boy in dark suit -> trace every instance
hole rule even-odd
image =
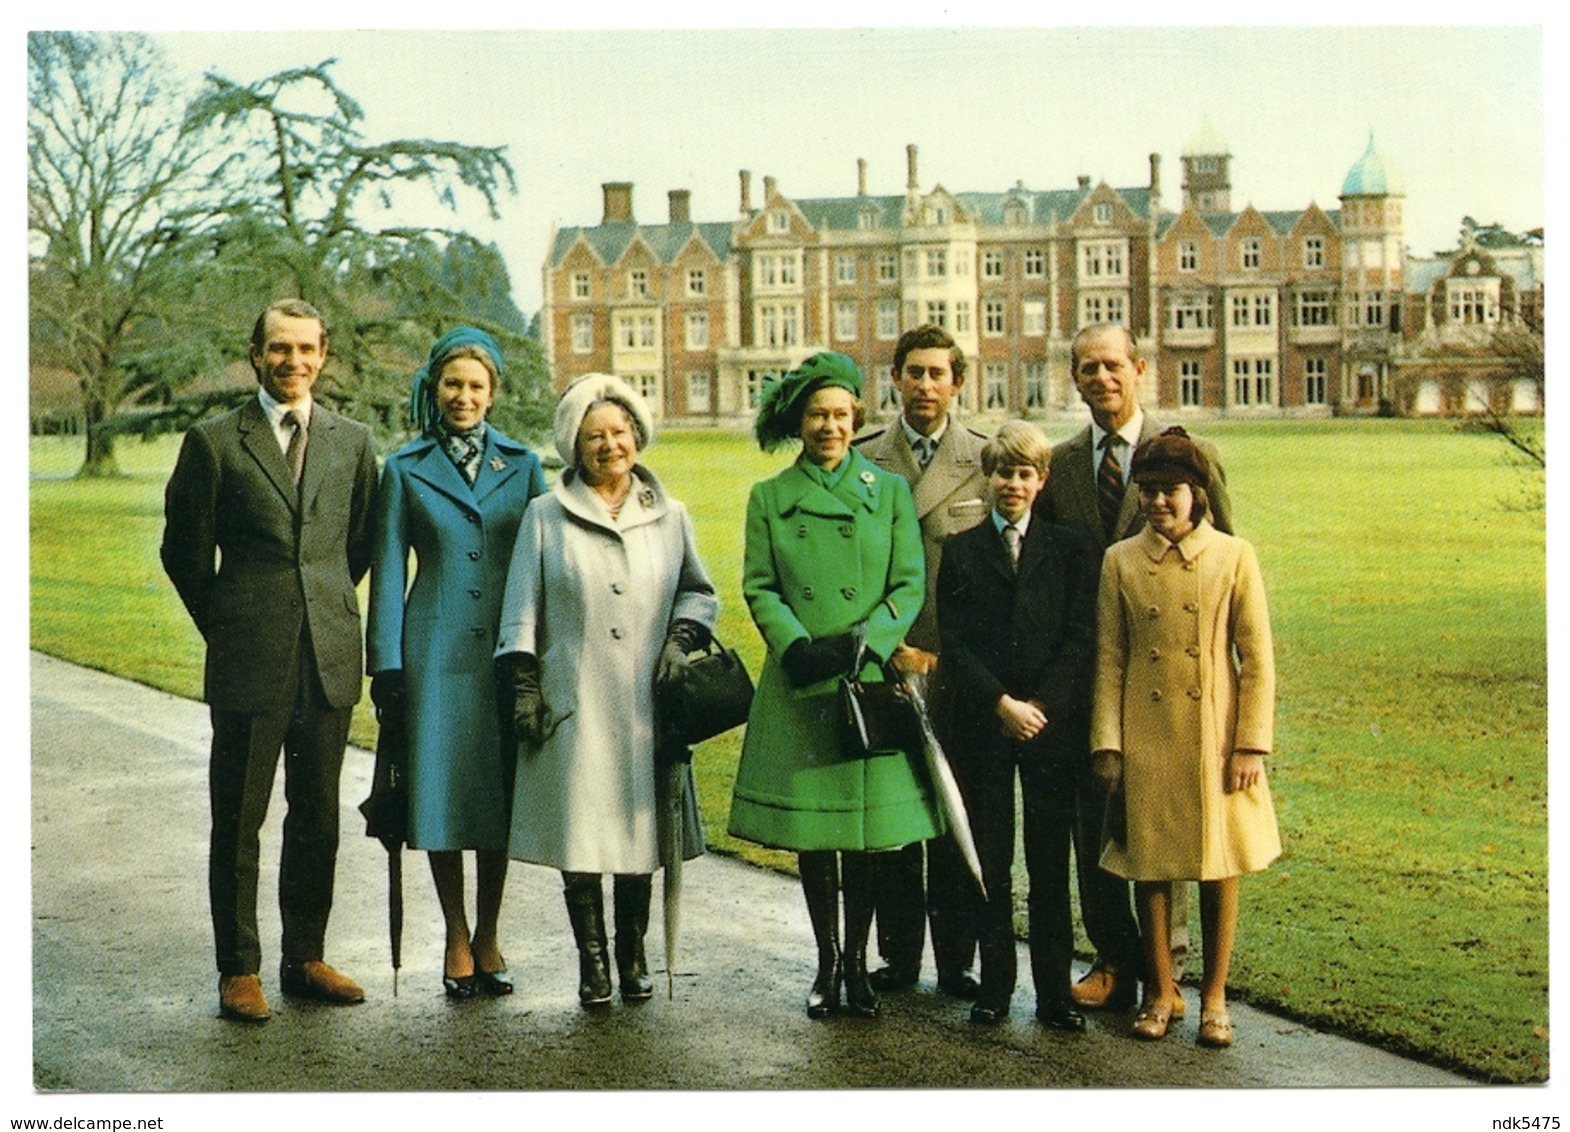
[[[1032,506],[1047,481],[1051,447],[1038,428],[1023,421],[1008,421],[984,447],[980,458],[994,506],[988,520],[946,542],[936,590],[945,704],[944,742],[964,796],[987,890],[985,902],[977,894],[975,911],[980,945],[981,987],[969,1020],[985,1025],[1006,1020],[1016,977],[1011,881],[1014,838],[1014,778],[1019,775],[1024,817],[1023,838],[1029,882],[1029,942],[1038,1021],[1055,1030],[1083,1030],[1085,1023],[1069,992],[1073,934],[1069,893],[1069,849],[1074,821],[1076,781],[1087,759],[1087,729],[1096,579],[1089,544],[1079,532],[1032,515]]]

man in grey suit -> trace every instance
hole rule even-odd
[[[989,513],[979,455],[987,437],[958,424],[950,415],[951,402],[964,382],[965,356],[945,330],[930,323],[904,332],[897,344],[890,374],[901,395],[901,414],[897,423],[857,439],[858,448],[877,465],[904,477],[910,483],[922,532],[927,568],[925,607],[891,660],[901,672],[924,679],[936,670],[939,645],[935,594],[943,542],[950,535],[974,527]],[[974,998],[979,987],[973,969],[976,941],[966,886],[972,883],[951,837],[932,842],[924,854],[922,842],[874,858],[879,951],[885,965],[872,973],[873,985],[882,991],[914,987],[919,977],[927,921],[930,917],[938,990],[959,997]]]
[[[371,509],[377,473],[370,431],[314,403],[310,391],[327,357],[327,334],[319,313],[301,300],[283,300],[266,309],[254,327],[249,356],[260,386],[255,399],[189,430],[166,490],[166,522],[161,554],[163,565],[207,645],[204,690],[213,725],[209,783],[212,820],[209,879],[222,1016],[255,1023],[271,1016],[258,976],[261,957],[256,911],[259,838],[281,749],[285,752],[286,815],[278,891],[283,934],[280,980],[283,993],[334,1003],[363,1001],[361,987],[323,961],[324,936],[331,904],[338,836],[339,780],[352,706],[360,696],[362,677],[361,628],[355,585],[368,568],[371,551]]]
[[[1076,387],[1091,413],[1091,424],[1053,449],[1047,485],[1036,506],[1047,519],[1079,529],[1089,536],[1098,559],[1111,544],[1138,532],[1143,523],[1135,491],[1127,490],[1131,453],[1138,444],[1160,433],[1164,425],[1142,411],[1137,397],[1146,366],[1131,330],[1119,324],[1096,324],[1081,329],[1071,344],[1071,364]],[[1108,793],[1090,771],[1088,758],[1079,779],[1075,836],[1075,851],[1083,925],[1097,955],[1092,969],[1072,990],[1075,1001],[1084,1008],[1125,1009],[1135,1001],[1142,964],[1139,930],[1131,907],[1127,882],[1099,868],[1100,843]],[[1209,516],[1217,529],[1232,533],[1230,504],[1219,455],[1209,441],[1194,439],[1210,461]],[[1180,973],[1187,948],[1186,888],[1174,885],[1172,920],[1175,970]]]

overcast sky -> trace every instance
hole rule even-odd
[[[1164,197],[1169,206],[1179,201],[1181,151],[1208,120],[1233,153],[1233,207],[1335,208],[1343,179],[1373,133],[1381,153],[1407,186],[1406,243],[1418,255],[1452,245],[1463,214],[1518,230],[1544,225],[1542,34],[1534,27],[876,28],[807,30],[165,32],[158,36],[180,67],[195,76],[209,69],[246,83],[286,67],[337,59],[333,76],[364,107],[367,137],[431,136],[505,148],[520,182],[499,223],[489,222],[477,197],[464,198],[458,224],[499,245],[509,265],[516,301],[528,313],[540,306],[542,264],[553,225],[593,225],[601,218],[601,182],[633,181],[638,220],[663,222],[670,188],[691,189],[693,219],[725,222],[738,214],[738,169],[753,170],[753,202],[761,202],[763,175],[777,176],[782,192],[799,197],[854,195],[857,157],[868,161],[870,193],[904,192],[906,143],[918,144],[921,188],[1002,191],[1020,180],[1034,189],[1071,188],[1080,173],[1119,187],[1146,185],[1150,152],[1162,154]],[[396,219],[453,220],[423,201],[403,200]]]

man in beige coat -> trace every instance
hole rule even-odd
[[[964,381],[965,359],[952,337],[940,327],[928,324],[908,330],[897,343],[890,375],[900,393],[901,413],[897,422],[857,439],[859,450],[880,467],[904,477],[912,487],[926,558],[926,598],[920,615],[892,659],[898,670],[924,679],[936,669],[939,645],[935,593],[943,542],[949,536],[977,525],[988,513],[979,455],[987,438],[953,420],[949,407]],[[871,974],[874,986],[883,991],[913,987],[919,979],[925,931],[923,910],[930,919],[939,991],[973,999],[979,986],[973,971],[976,932],[963,913],[969,876],[950,837],[945,836],[924,853],[922,842],[875,857],[878,946],[885,965]]]

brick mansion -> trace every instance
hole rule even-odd
[[[762,380],[822,348],[850,355],[866,374],[868,407],[884,411],[896,403],[887,368],[900,331],[926,321],[948,328],[970,365],[960,399],[971,413],[1047,416],[1079,410],[1067,359],[1071,337],[1084,324],[1114,322],[1130,326],[1150,364],[1142,396],[1168,416],[1459,415],[1491,407],[1501,412],[1541,412],[1541,389],[1493,347],[1499,330],[1543,324],[1543,247],[1483,248],[1464,235],[1457,251],[1426,259],[1408,254],[1403,235],[1404,188],[1371,139],[1345,175],[1337,209],[1234,210],[1229,147],[1207,127],[1182,150],[1180,192],[1163,194],[1161,156],[1150,155],[1148,184],[1119,188],[1081,176],[1071,188],[956,192],[919,186],[917,147],[909,145],[904,195],[869,195],[866,161],[859,161],[854,196],[794,200],[768,175],[755,202],[751,174],[742,170],[738,213],[728,221],[693,221],[690,191],[670,190],[667,221],[653,225],[635,220],[632,183],[606,183],[600,224],[557,229],[547,256],[539,334],[558,388],[585,371],[611,372],[632,380],[667,419],[742,423],[750,415]]]

